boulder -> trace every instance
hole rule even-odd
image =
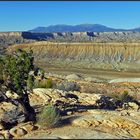
[[[14,121],[16,121],[15,118],[17,113],[15,113],[16,111],[15,110],[18,108],[14,105],[12,103],[2,102],[2,103],[0,103],[0,120],[1,120],[1,124],[5,128],[10,125],[5,125],[5,122],[10,122],[10,121],[13,123],[14,123]],[[15,112],[12,113],[12,111],[15,111]],[[14,119],[13,119],[14,118]]]
[[[8,129],[18,124],[19,123],[24,122],[25,121],[25,117],[23,113],[19,108],[15,108],[15,109],[5,111],[1,119],[1,124],[5,127],[3,128]]]
[[[0,102],[0,110],[6,111],[15,109],[17,107],[11,103],[6,102],[2,102],[1,104]]]
[[[67,91],[79,91],[80,90],[80,86],[75,82],[71,82],[66,81],[56,84],[56,88],[60,90]]]

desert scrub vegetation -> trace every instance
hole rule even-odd
[[[52,88],[53,87],[53,83],[52,79],[46,79],[42,80],[36,80],[34,86],[34,88]]]
[[[37,122],[41,127],[45,128],[49,128],[56,127],[58,125],[59,125],[61,118],[60,114],[56,107],[52,106],[54,105],[49,104],[49,105],[44,106],[43,110],[38,114],[37,118]]]
[[[56,87],[54,88],[65,91],[79,91],[80,90],[80,86],[75,82],[72,82],[64,81],[60,83],[58,83],[54,86]]]
[[[135,101],[134,97],[129,94],[127,90],[126,90],[122,93],[107,93],[106,95],[113,98],[114,99],[123,103],[132,102],[130,101]]]

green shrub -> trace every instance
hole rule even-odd
[[[48,79],[46,83],[46,88],[52,88],[53,84],[52,80],[50,79]]]
[[[34,89],[35,88],[52,88],[53,87],[53,83],[51,79],[46,79],[48,80],[35,81]]]
[[[37,119],[38,124],[41,125],[41,126],[46,128],[50,128],[54,127],[58,125],[60,120],[60,116],[59,113],[55,107],[51,105],[48,105],[44,107],[42,111],[38,116]]]

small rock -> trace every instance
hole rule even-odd
[[[12,137],[9,131],[5,131],[4,134],[5,139],[10,139]]]
[[[139,108],[139,107],[136,103],[132,102],[128,102],[128,106],[133,109],[136,110],[140,109]]]
[[[2,124],[0,124],[0,130],[3,130],[4,128]]]
[[[134,113],[130,113],[130,116],[134,116],[133,117],[137,115]]]
[[[12,136],[9,131],[10,130],[2,130],[0,133],[0,140],[2,136],[3,137],[5,138],[3,139],[8,139],[12,138]]]
[[[30,132],[30,131],[38,129],[38,127],[31,124],[28,124],[22,127],[25,131]]]
[[[68,115],[72,115],[74,113],[72,111],[68,111],[67,114]]]
[[[23,128],[18,128],[20,129],[17,129],[16,133],[18,136],[22,136],[26,134],[27,134],[27,130],[26,132]]]
[[[130,113],[128,111],[124,110],[125,111],[121,111],[120,115],[123,116],[130,116]]]
[[[0,139],[5,139],[5,138],[1,133],[0,135]]]
[[[19,95],[15,93],[11,93],[11,91],[7,91],[6,94],[6,96],[9,98],[16,99],[20,96]]]
[[[14,127],[13,129],[12,127],[9,131],[11,135],[15,137],[16,135],[16,128]]]
[[[98,126],[102,123],[97,120],[92,120],[91,122],[93,126]]]

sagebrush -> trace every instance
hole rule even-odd
[[[60,114],[56,107],[55,107],[51,105],[46,105],[38,116],[37,123],[38,121],[38,125],[39,124],[43,127],[47,128],[51,128],[57,126],[59,124],[60,120],[61,119]]]

